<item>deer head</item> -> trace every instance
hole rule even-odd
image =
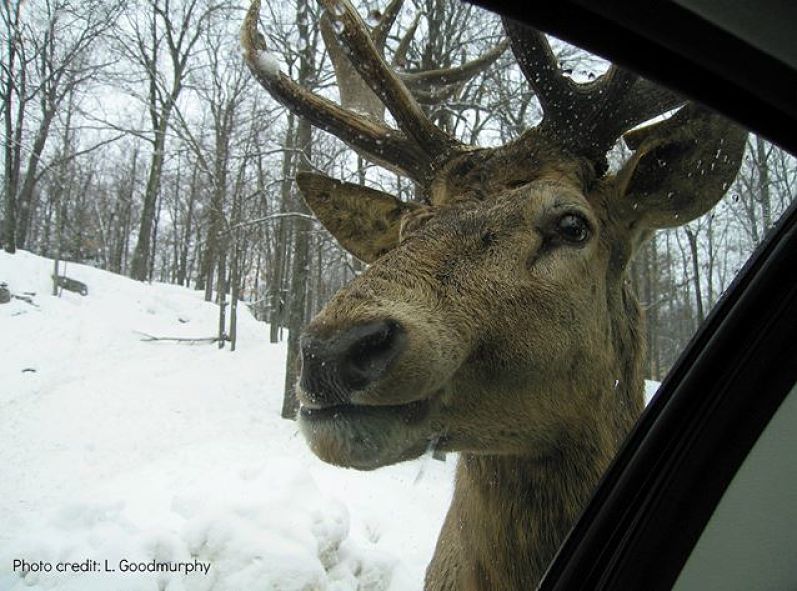
[[[401,78],[388,67],[367,28],[347,0],[321,0],[332,26],[352,68],[394,116],[400,130],[347,110],[296,85],[283,74],[261,67],[262,40],[255,34],[256,4],[250,11],[242,36],[247,59],[258,81],[292,110],[416,181],[424,190],[427,204],[404,203],[385,193],[313,174],[300,174],[296,180],[311,210],[346,249],[372,266],[336,296],[310,325],[302,339],[303,368],[297,392],[302,405],[299,419],[312,449],[327,462],[367,469],[418,456],[433,440],[444,449],[503,454],[549,455],[565,437],[578,437],[601,416],[625,427],[639,408],[641,392],[639,314],[626,286],[625,270],[637,247],[653,229],[683,224],[707,211],[722,195],[737,171],[745,134],[726,121],[615,66],[592,83],[577,84],[562,74],[544,35],[513,22],[504,23],[513,52],[545,111],[542,122],[509,145],[482,150],[463,145],[431,124]],[[606,174],[606,152],[623,133],[642,122],[680,106],[671,118],[625,136],[635,153],[617,174]]]

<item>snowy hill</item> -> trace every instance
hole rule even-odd
[[[65,274],[89,285],[88,297],[65,291],[59,299],[50,295],[51,261],[23,252],[11,256],[0,252],[0,278],[14,293],[35,292],[34,305],[15,299],[0,308],[0,589],[116,590],[237,591],[252,589],[295,590],[419,590],[451,495],[453,460],[443,463],[424,459],[368,473],[332,468],[312,456],[291,422],[279,418],[285,347],[268,343],[268,328],[240,308],[238,352],[220,351],[215,345],[141,341],[141,335],[208,337],[216,333],[217,307],[204,302],[199,292],[164,284],[147,285],[81,265],[69,264]],[[122,572],[120,560],[149,563],[153,561],[210,565],[209,572]],[[14,559],[53,570],[49,572],[13,572]]]

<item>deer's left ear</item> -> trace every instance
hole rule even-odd
[[[405,214],[422,207],[418,204],[406,203],[389,194],[363,186],[344,182],[322,175],[310,173],[299,173],[295,179],[309,207],[324,226],[338,241],[343,248],[358,258],[369,263],[375,260],[398,244],[401,221]]]
[[[624,140],[636,152],[616,176],[619,192],[616,210],[629,225],[643,231],[682,225],[708,212],[725,193],[737,174],[745,147],[747,132],[726,119],[694,104],[689,104],[668,119],[625,134]]]

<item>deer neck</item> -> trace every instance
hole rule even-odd
[[[461,579],[464,589],[473,590],[534,588],[583,508],[615,450],[580,445],[565,449],[558,456],[542,459],[521,456],[462,454],[457,469],[457,480],[452,508],[459,526],[462,563]]]
[[[468,591],[531,589],[536,587],[564,539],[585,506],[596,486],[642,409],[641,346],[632,338],[629,324],[619,323],[614,328],[616,337],[615,345],[628,357],[605,375],[623,376],[612,381],[607,391],[596,397],[600,402],[591,408],[592,417],[564,430],[545,455],[462,453],[458,462],[454,497],[438,544],[431,582],[444,581],[443,585],[430,584],[429,589],[462,589]],[[636,307],[632,305],[627,309],[632,315]],[[456,574],[442,575],[445,569]]]

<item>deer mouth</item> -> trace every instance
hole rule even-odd
[[[313,452],[323,461],[337,465],[364,470],[369,470],[419,456],[426,450],[428,436],[424,427],[432,404],[428,398],[404,404],[392,405],[344,404],[320,407],[301,406],[298,415],[300,429]]]
[[[300,406],[299,415],[302,420],[313,422],[344,420],[364,420],[385,418],[390,419],[399,419],[408,424],[420,421],[428,414],[429,400],[423,399],[404,404],[390,405],[358,404],[342,404],[320,407],[314,407],[307,405]]]

